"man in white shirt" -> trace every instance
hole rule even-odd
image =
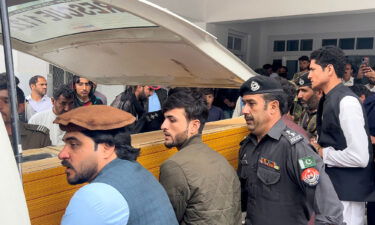
[[[310,72],[308,76],[312,83],[312,88],[318,88],[322,90],[324,94],[320,101],[317,116],[318,143],[314,144],[326,165],[326,172],[330,177],[340,200],[344,206],[344,221],[349,225],[363,225],[365,217],[365,202],[373,200],[369,198],[374,189],[374,164],[368,129],[368,125],[363,108],[359,99],[349,88],[343,85],[341,80],[344,75],[345,65],[345,56],[342,50],[336,47],[331,46],[327,46],[312,52],[311,57]]]
[[[30,95],[26,97],[26,102],[27,102],[25,111],[26,115],[26,119],[28,120],[32,117],[31,116],[38,112],[41,112],[52,108],[52,104],[51,99],[46,95],[47,91],[47,83],[46,79],[42,76],[38,75],[32,77],[29,81],[29,85],[31,90],[31,94]]]
[[[52,102],[53,106],[52,109],[44,111],[37,113],[30,118],[29,123],[30,124],[42,125],[46,127],[51,131],[49,133],[52,145],[64,145],[63,138],[65,132],[61,130],[58,124],[54,124],[53,121],[57,118],[55,117],[70,110],[73,108],[74,92],[68,85],[62,85],[55,90],[53,95]]]
[[[345,71],[344,75],[342,79],[343,84],[346,86],[353,86],[354,84],[353,69],[351,64],[350,63],[346,63],[345,66]]]

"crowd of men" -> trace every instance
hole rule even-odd
[[[105,105],[106,98],[95,90],[96,84],[86,78],[75,76],[71,85],[62,85],[53,91],[52,99],[46,96],[47,84],[45,77],[37,76],[30,79],[31,94],[25,98],[21,89],[17,87],[18,112],[21,120],[21,137],[23,149],[36,148],[52,145],[65,145],[58,156],[66,170],[67,180],[71,185],[87,183],[73,195],[60,224],[120,225],[196,225],[211,224],[215,225],[334,224],[362,225],[366,223],[366,208],[368,225],[375,224],[375,170],[373,149],[375,141],[375,97],[374,93],[375,73],[364,59],[356,76],[341,49],[329,45],[313,52],[310,57],[304,56],[299,59],[301,71],[288,78],[286,67],[266,66],[258,71],[261,75],[250,78],[237,90],[220,90],[218,95],[214,89],[176,88],[168,91],[160,86],[129,86],[117,96],[110,106]],[[250,133],[240,144],[237,172],[224,157],[202,142],[202,131],[206,122],[218,120],[242,114]],[[164,145],[168,148],[177,148],[178,152],[162,163],[158,180],[136,161],[140,150],[131,146],[130,134],[160,129],[164,135]],[[4,73],[0,78],[0,109],[9,137],[12,135],[7,85]]]

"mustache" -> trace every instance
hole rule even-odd
[[[249,115],[245,115],[245,120],[254,120],[254,118],[253,117]]]
[[[64,160],[62,160],[61,163],[62,166],[69,168],[73,168],[73,167],[68,161]]]

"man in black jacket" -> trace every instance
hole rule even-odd
[[[150,86],[143,86],[139,85],[131,86],[130,85],[126,87],[125,91],[120,94],[116,96],[115,100],[111,104],[111,106],[121,109],[132,114],[137,120],[133,127],[133,132],[136,133],[142,132],[146,121],[145,117],[147,112],[145,105],[149,96],[153,95],[154,89]]]

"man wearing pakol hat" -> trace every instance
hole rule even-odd
[[[307,140],[298,133],[287,127],[281,118],[287,109],[285,95],[279,82],[272,78],[261,76],[256,76],[251,78],[241,86],[240,91],[244,104],[243,112],[248,128],[251,133],[242,143],[239,155],[239,166],[238,172],[243,184],[244,197],[247,193],[247,199],[243,199],[247,204],[246,225],[263,225],[286,224],[303,225],[307,224],[312,212],[316,212],[315,224],[343,224],[343,218],[342,213],[343,207],[338,198],[331,182],[324,170],[324,165],[321,159],[308,144]]]
[[[298,121],[298,125],[307,131],[310,141],[316,141],[317,136],[316,123],[316,115],[319,101],[322,96],[322,91],[319,89],[313,89],[311,86],[311,82],[308,78],[308,72],[302,74],[296,83],[298,87],[298,92],[297,96],[299,101],[303,106],[303,110],[301,116]]]
[[[58,116],[54,122],[60,124],[60,128],[66,132],[64,139],[65,145],[58,156],[62,161],[62,165],[66,167],[67,181],[72,184],[90,183],[78,190],[71,199],[62,220],[61,225],[166,225],[178,225],[177,221],[167,195],[165,191],[152,174],[135,161],[140,151],[132,147],[129,133],[126,126],[134,122],[135,118],[131,114],[109,106],[98,105],[80,107]]]

